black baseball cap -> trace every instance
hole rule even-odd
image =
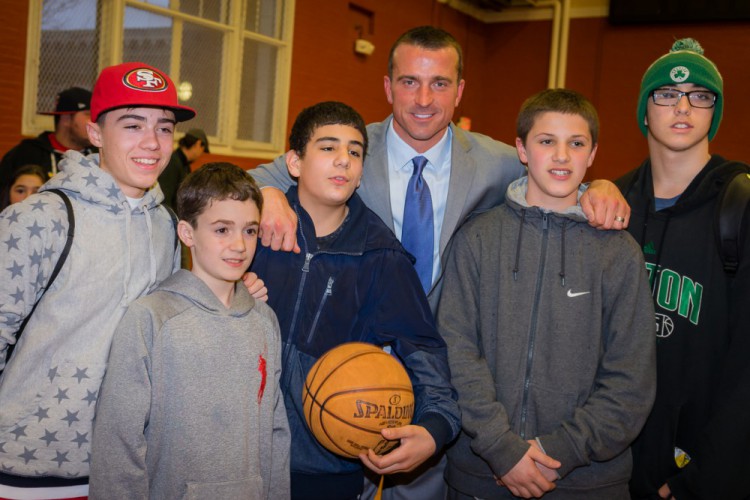
[[[78,87],[72,87],[59,92],[56,97],[55,111],[40,113],[44,115],[55,115],[70,114],[91,109],[91,101],[92,93],[85,89]]]
[[[209,145],[207,137],[205,132],[201,129],[191,129],[184,135],[190,136],[201,141],[205,148],[205,152],[209,154]]]

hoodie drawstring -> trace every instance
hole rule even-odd
[[[125,260],[125,268],[123,276],[123,292],[120,304],[121,307],[126,307],[130,302],[130,298],[128,294],[128,284],[131,274],[131,257],[132,253],[131,236],[131,229],[132,219],[131,208],[128,204],[125,209],[125,231],[126,255],[124,256]]]
[[[153,223],[148,206],[142,206],[142,210],[144,214],[148,231],[149,247],[150,272],[149,279],[149,283],[147,289],[150,291],[157,281],[157,265],[155,253],[153,231]]]
[[[133,220],[131,208],[128,204],[125,210],[125,235],[126,243],[125,268],[123,276],[123,293],[120,306],[127,307],[132,300],[129,295],[128,288],[132,272],[131,260],[133,252],[131,239],[133,233],[132,228]],[[153,228],[153,224],[148,205],[143,205],[139,207],[144,216],[147,228],[149,245],[149,282],[146,290],[150,291],[157,282],[157,265],[154,245]]]

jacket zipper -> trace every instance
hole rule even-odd
[[[527,440],[526,433],[526,427],[528,412],[528,400],[534,349],[537,326],[538,314],[538,310],[541,293],[542,279],[545,271],[545,267],[548,238],[548,216],[546,213],[542,215],[542,227],[543,233],[542,246],[535,290],[535,294],[532,312],[532,321],[530,327],[530,333],[527,352],[527,359],[523,390],[520,425],[520,435],[523,440]]]
[[[308,345],[311,341],[315,332],[318,321],[321,313],[329,296],[333,295],[332,294],[332,286],[334,282],[333,276],[328,278],[326,289],[323,294],[322,298],[318,307],[311,327],[307,339]]]
[[[294,337],[295,327],[298,317],[303,293],[307,277],[309,275],[310,263],[311,260],[314,256],[314,254],[308,252],[305,256],[305,261],[302,267],[302,274],[300,280],[291,323],[290,334],[287,339],[284,348],[284,357],[282,366],[288,366],[289,357],[292,349],[291,348],[294,342]],[[288,388],[289,378],[289,374],[292,370],[285,370],[282,371],[288,375],[283,379],[281,384],[283,388]]]

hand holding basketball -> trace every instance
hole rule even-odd
[[[386,455],[378,456],[370,450],[366,453],[360,454],[360,458],[365,466],[379,474],[391,474],[401,472],[408,472],[416,468],[436,452],[436,443],[427,430],[423,427],[415,425],[408,425],[403,427],[382,429],[382,433],[385,438],[391,440],[400,440],[400,446]]]

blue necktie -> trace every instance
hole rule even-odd
[[[415,267],[425,292],[429,292],[432,280],[434,240],[433,231],[433,210],[430,190],[422,175],[428,160],[422,156],[416,156],[412,161],[414,168],[413,173],[409,181],[406,194],[403,220],[401,241],[403,245],[416,259]]]

